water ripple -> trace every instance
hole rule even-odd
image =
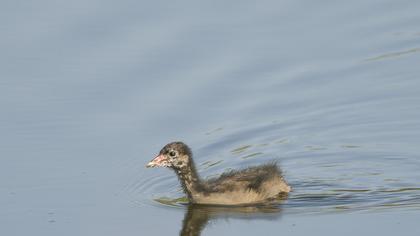
[[[396,208],[420,208],[420,187],[415,180],[420,176],[417,172],[406,171],[407,168],[412,168],[419,165],[419,160],[409,152],[405,153],[394,153],[385,150],[377,145],[367,144],[348,142],[330,141],[321,136],[325,133],[329,134],[334,127],[325,128],[314,133],[299,131],[308,128],[291,121],[273,122],[261,125],[253,125],[249,127],[233,128],[225,127],[212,134],[216,140],[192,148],[195,154],[198,171],[204,178],[217,176],[225,171],[256,165],[274,160],[279,162],[289,183],[293,186],[293,191],[282,205],[283,210],[294,213],[320,213],[350,210],[370,210]],[[185,197],[173,172],[166,170],[150,170],[137,177],[133,182],[126,187],[126,191],[131,195],[133,203],[184,208],[188,201]],[[349,124],[348,129],[353,129],[356,124]],[[340,130],[346,130],[346,126],[339,126]]]

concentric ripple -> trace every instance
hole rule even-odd
[[[204,177],[214,177],[227,170],[242,168],[274,160],[279,162],[286,178],[293,187],[293,191],[282,205],[283,210],[296,213],[321,213],[341,211],[368,210],[399,208],[420,208],[420,187],[416,180],[420,179],[420,172],[412,171],[420,165],[416,157],[410,153],[400,153],[389,150],[384,146],[363,140],[356,143],[345,143],[334,140],[329,141],[322,135],[333,131],[327,127],[314,133],[309,132],[305,126],[299,126],[299,122],[271,122],[267,124],[253,127],[224,129],[207,135],[214,135],[213,139],[218,141],[201,145],[196,143],[192,144],[199,173]],[[173,172],[163,168],[142,172],[141,176],[137,176],[131,185],[127,186],[127,191],[135,203],[176,207],[184,208],[188,202],[183,193]],[[307,130],[303,135],[302,128]],[[339,128],[345,131],[344,127]]]

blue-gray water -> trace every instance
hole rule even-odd
[[[200,235],[278,235],[282,233],[290,235],[368,235],[420,235],[420,193],[420,2],[415,0],[399,1],[204,1],[88,1],[2,1],[0,8],[0,234],[8,235],[178,235],[186,224],[202,226]],[[217,175],[224,171],[276,160],[280,163],[287,179],[294,189],[287,201],[273,209],[191,209],[184,205],[182,192],[172,171],[165,169],[144,169],[145,165],[165,143],[181,139],[192,147],[200,174],[204,177]]]

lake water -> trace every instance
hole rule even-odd
[[[222,235],[306,235],[420,235],[420,1],[400,1],[207,1],[77,1],[3,1],[0,5],[0,197],[0,235]],[[191,146],[199,173],[204,177],[216,176],[225,171],[259,164],[275,160],[279,162],[288,181],[294,190],[284,202],[275,206],[243,208],[188,206],[174,173],[164,168],[146,170],[145,165],[167,142],[182,140]]]

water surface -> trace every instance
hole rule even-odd
[[[8,235],[179,235],[253,235],[263,233],[267,235],[340,234],[418,235],[420,211],[420,69],[420,4],[416,1],[355,1],[349,2],[263,1],[162,2],[128,1],[112,2],[92,1],[1,2],[0,79],[0,221],[2,233]],[[166,169],[144,169],[145,165],[167,142],[181,139],[192,147],[199,172],[203,178],[216,176],[225,171],[277,160],[294,190],[283,203],[271,206],[242,208],[189,206],[173,173]]]

